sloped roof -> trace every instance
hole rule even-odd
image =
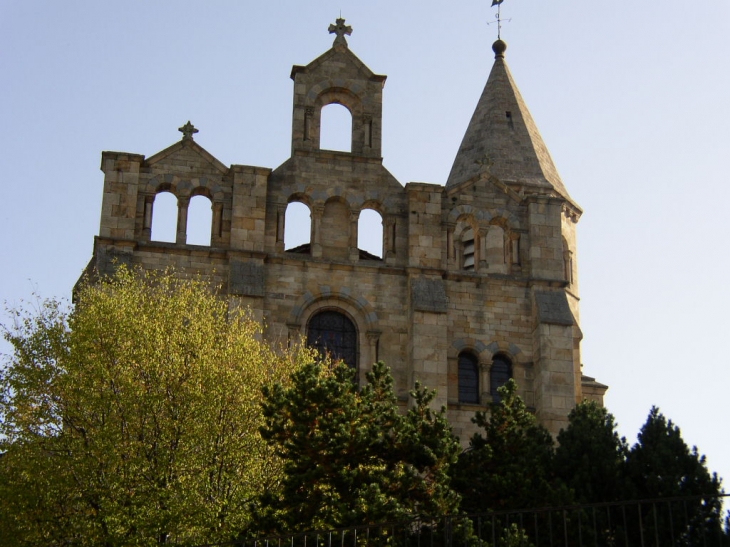
[[[535,123],[515,83],[504,59],[505,43],[499,40],[493,45],[495,61],[486,84],[459,149],[446,184],[447,188],[488,172],[507,184],[516,184],[541,188],[547,191],[554,191],[572,202]]]
[[[385,82],[387,76],[373,73],[371,69],[364,63],[346,46],[338,45],[334,46],[309,63],[305,66],[297,65],[292,66],[291,78],[294,79],[297,73],[312,73],[318,71],[325,65],[332,62],[344,62],[349,63],[355,67],[365,80],[371,80]]]
[[[202,160],[210,165],[212,169],[222,174],[228,173],[228,168],[221,162],[190,137],[184,137],[181,140],[149,157],[146,161],[146,165],[150,166],[163,161],[175,155],[187,152],[202,159]]]

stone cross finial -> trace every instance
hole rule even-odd
[[[336,24],[330,24],[329,29],[328,28],[330,34],[336,34],[336,37],[333,43],[333,47],[334,46],[339,44],[347,46],[347,42],[344,36],[352,34],[352,27],[345,24],[345,19],[341,18],[336,18]]]
[[[188,122],[177,130],[183,133],[183,140],[194,140],[192,136],[200,131],[192,125],[190,121]]]

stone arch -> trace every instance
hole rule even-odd
[[[211,244],[219,242],[222,236],[222,221],[225,198],[225,192],[221,186],[216,180],[205,177],[200,177],[188,179],[171,174],[153,176],[148,180],[141,193],[144,206],[142,232],[144,239],[151,240],[152,223],[154,215],[153,206],[156,195],[161,192],[170,192],[178,199],[178,206],[176,243],[185,245],[187,241],[188,211],[189,203],[192,198],[199,195],[207,197],[211,202],[212,209],[211,232]]]
[[[461,377],[460,372],[460,356],[465,353],[469,353],[476,357],[478,368],[478,383],[479,404],[485,404],[485,398],[484,388],[485,384],[485,373],[492,357],[485,344],[482,342],[473,338],[468,337],[453,340],[447,350],[447,362],[449,363],[450,375],[454,379],[453,386],[449,386],[449,398],[454,401],[463,402],[461,397],[460,386]]]
[[[196,186],[191,189],[190,193],[190,197],[202,196],[207,198],[212,201],[213,199],[213,194],[210,189],[204,186]]]
[[[278,232],[281,233],[281,240],[283,244],[283,249],[289,251],[295,250],[305,254],[311,253],[312,232],[313,222],[313,210],[309,196],[300,194],[294,194],[288,198],[286,207],[279,213],[278,228]],[[305,214],[303,209],[297,211],[292,204],[299,204],[308,211],[308,218],[304,218]],[[307,228],[301,227],[302,222]],[[296,227],[293,223],[297,223]]]
[[[151,199],[145,202],[145,233],[150,241],[173,243],[177,241],[177,232],[179,224],[180,202],[180,198],[166,185],[161,185],[151,197]]]
[[[352,288],[344,287],[333,291],[329,286],[321,286],[314,292],[308,292],[300,298],[298,303],[291,311],[287,320],[290,336],[296,338],[306,334],[306,329],[311,318],[320,311],[331,310],[341,312],[352,321],[356,327],[358,334],[358,373],[360,382],[364,382],[366,373],[377,359],[379,339],[381,333],[378,317],[371,304],[362,296],[354,298]]]
[[[525,355],[519,347],[512,343],[500,342],[495,341],[489,344],[486,348],[488,355],[488,365],[485,369],[484,373],[485,383],[485,394],[490,401],[494,400],[492,381],[492,364],[495,358],[502,356],[506,357],[510,363],[511,367],[511,378],[515,379],[518,385],[518,393],[524,397],[526,387],[526,370],[529,365],[525,360]]]
[[[308,318],[308,314],[325,305],[342,306],[346,309],[350,309],[352,314],[367,331],[379,331],[379,318],[373,307],[368,300],[361,296],[355,298],[351,295],[355,292],[347,286],[334,291],[328,286],[321,286],[313,292],[309,291],[300,298],[297,305],[290,312],[287,324],[292,325],[300,325]]]
[[[197,245],[210,246],[212,242],[213,226],[213,213],[214,205],[206,188],[202,191],[194,192],[191,195],[187,212],[188,216],[185,243]]]
[[[372,198],[364,200],[358,207],[359,210],[370,209],[377,211],[380,215],[384,217],[386,213],[385,208],[383,204],[380,199]]]
[[[461,270],[465,270],[478,271],[481,257],[481,245],[482,235],[479,222],[473,212],[465,212],[456,219],[453,225],[451,225],[448,239],[449,245],[449,255],[452,259],[453,265]]]
[[[353,119],[352,113],[346,106],[336,101],[322,106],[320,110],[319,120],[319,142],[318,149],[323,150],[337,152],[351,153],[352,149],[353,131],[352,133]]]
[[[322,114],[323,108],[330,105],[335,104],[341,105],[349,111],[351,120],[350,133],[350,140],[348,152],[355,152],[356,131],[359,127],[358,120],[361,120],[363,116],[363,109],[361,97],[346,87],[329,87],[320,91],[313,103],[314,105],[314,113],[309,130],[316,147],[321,150]]]
[[[198,195],[204,195],[214,202],[225,200],[225,193],[219,183],[207,177],[201,177],[189,179],[184,179],[176,175],[168,174],[161,177],[157,176],[150,178],[144,188],[143,193],[153,195],[161,191],[168,191],[176,195],[178,198],[183,197],[189,198]]]
[[[298,202],[302,203],[306,205],[311,209],[313,205],[313,201],[311,197],[308,193],[304,192],[293,192],[288,195],[286,202],[288,204],[294,202]]]
[[[324,81],[311,87],[307,95],[307,102],[319,109],[326,105],[334,103],[340,104],[344,106],[350,111],[353,116],[361,116],[363,112],[363,100],[360,91],[362,91],[358,85],[344,80],[340,80],[333,86],[334,82],[328,81]]]
[[[377,208],[369,206],[372,202],[366,202],[357,214],[358,218],[356,226],[357,234],[357,239],[356,243],[358,252],[365,251],[369,255],[364,255],[359,258],[371,259],[374,256],[380,259],[385,259],[386,243],[385,237],[386,233],[385,218],[382,212]]]
[[[494,341],[488,344],[473,338],[466,337],[453,340],[447,351],[447,358],[455,373],[459,355],[465,351],[469,351],[477,355],[480,371],[479,380],[481,405],[492,401],[490,385],[490,375],[492,363],[495,356],[504,355],[511,361],[513,378],[517,380],[520,394],[524,394],[526,390],[526,371],[530,366],[523,351],[514,344],[501,341]],[[451,400],[457,400],[458,394],[458,385],[450,394]]]
[[[480,393],[481,389],[479,359],[475,352],[469,349],[464,349],[457,355],[457,377],[458,399],[459,403],[464,404],[479,404],[481,399]]]
[[[312,348],[316,348],[322,354],[327,355],[336,360],[342,360],[356,372],[359,368],[359,356],[358,327],[351,317],[339,308],[323,308],[311,315],[306,327],[306,335],[307,345]]]
[[[489,225],[493,219],[502,219],[510,229],[520,229],[520,223],[519,219],[516,215],[504,208],[484,210],[475,207],[471,205],[466,205],[462,204],[452,208],[449,212],[447,218],[447,223],[451,224],[455,224],[459,218],[464,215],[471,215],[483,225]]]

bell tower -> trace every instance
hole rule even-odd
[[[330,104],[339,104],[347,108],[352,117],[351,154],[371,158],[381,158],[382,110],[382,89],[387,76],[376,75],[350,51],[345,36],[351,34],[352,28],[345,25],[345,20],[340,18],[328,30],[336,35],[332,48],[306,66],[294,66],[291,75],[294,85],[293,123],[292,130],[292,155],[302,151],[320,150],[321,120],[322,108]]]

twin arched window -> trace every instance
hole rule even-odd
[[[325,258],[337,257],[341,258],[349,256],[351,242],[349,237],[350,223],[350,212],[340,201],[329,199],[322,213],[319,234],[320,243],[326,248]],[[284,216],[284,249],[288,252],[304,254],[312,254],[312,213],[305,203],[296,200],[288,203]],[[380,260],[384,259],[383,217],[377,210],[367,207],[359,212],[357,227],[357,249],[360,260]]]
[[[477,356],[465,350],[458,355],[458,381],[459,403],[479,404],[480,400],[479,379],[479,366]],[[512,376],[512,362],[505,354],[498,354],[493,357],[489,378],[490,394],[493,402],[500,402],[501,398],[497,390],[507,382]]]
[[[168,190],[162,190],[155,195],[151,210],[151,218],[145,220],[145,227],[150,227],[150,241],[176,242],[179,229],[184,233],[183,243],[190,245],[196,245],[211,246],[213,224],[212,201],[205,195],[195,195],[190,198],[186,208],[182,212],[185,218],[182,224],[179,217],[181,213],[177,196]]]

